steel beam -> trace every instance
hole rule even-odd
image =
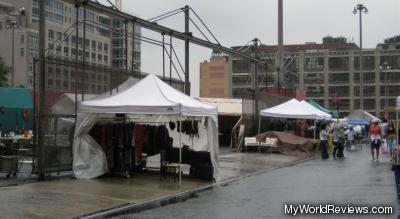
[[[189,70],[190,66],[189,61],[189,51],[190,47],[189,42],[190,44],[189,39],[185,39],[185,86],[184,88],[185,94],[190,96],[189,77]],[[191,34],[189,31],[189,6],[187,5],[186,4],[184,12],[185,14],[185,34],[189,36]],[[171,53],[170,55],[172,55]]]
[[[227,47],[204,40],[192,36],[192,35],[181,32],[175,30],[158,24],[154,22],[150,22],[135,16],[116,10],[111,7],[106,6],[95,2],[90,1],[87,3],[87,7],[93,10],[99,11],[99,12],[113,15],[121,18],[122,19],[126,19],[131,21],[144,28],[160,33],[164,33],[177,39],[183,40],[187,40],[192,43],[201,46],[211,49],[220,51],[231,55],[236,56],[250,60],[259,63],[257,64],[267,65],[271,68],[278,69],[278,66],[268,64],[260,60],[256,59],[250,55],[246,54],[240,52]],[[78,0],[61,0],[71,4],[76,4],[77,1],[82,2]]]

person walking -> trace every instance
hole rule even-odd
[[[386,133],[386,139],[389,151],[390,159],[390,161],[392,161],[394,157],[393,156],[393,151],[397,143],[396,138],[396,130],[394,124],[394,122],[395,121],[391,120],[387,127]]]
[[[356,133],[353,128],[354,127],[350,127],[345,131],[345,135],[347,136],[347,150],[350,151],[355,139]]]
[[[374,161],[378,161],[379,159],[379,150],[381,145],[382,137],[382,132],[380,127],[378,123],[380,122],[378,120],[374,120],[372,124],[370,125],[368,134],[368,138],[370,141],[371,146],[371,150],[372,160]],[[376,158],[375,160],[375,155],[374,153],[376,150]]]
[[[333,134],[334,140],[333,158],[335,159],[338,158],[343,158],[344,156],[343,151],[345,138],[344,129],[343,127],[339,127],[339,126],[337,123],[334,128]]]
[[[326,159],[329,158],[328,151],[328,134],[327,125],[325,124],[323,124],[321,128],[320,135],[320,141],[321,153],[321,157],[322,159]]]

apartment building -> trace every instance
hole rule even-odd
[[[230,72],[229,56],[223,54],[218,51],[213,51],[210,61],[205,61],[200,64],[200,97],[228,98],[231,98],[230,77],[231,70]]]
[[[130,65],[125,62],[115,62],[126,58],[126,54],[122,55],[114,50],[125,51],[125,47],[132,48],[134,39],[130,38],[123,44],[114,41],[115,36],[120,36],[120,31],[114,28],[115,18],[107,14],[101,13],[87,9],[86,14],[86,39],[84,43],[83,28],[84,12],[82,7],[77,9],[74,5],[58,0],[46,0],[46,56],[57,61],[46,63],[47,77],[46,81],[47,89],[62,92],[70,92],[75,91],[75,70],[74,65],[76,54],[81,62],[84,58],[88,66],[95,66],[95,68],[86,67],[84,77],[82,72],[82,65],[78,69],[79,80],[78,89],[84,88],[86,93],[101,93],[107,91],[113,83],[118,84],[120,80],[112,78],[114,74],[107,69],[111,68],[130,69],[140,70],[141,62],[140,40],[135,40],[135,49],[134,60],[128,59]],[[9,76],[9,84],[16,86],[32,87],[33,81],[33,61],[38,55],[38,36],[39,0],[0,0],[0,45],[2,49],[0,53],[10,67],[14,59],[14,74]],[[75,33],[76,17],[77,11],[79,19],[78,38]],[[136,26],[135,30],[140,36],[140,27]],[[128,22],[131,32],[134,26]],[[132,50],[128,49],[130,56],[132,58]],[[14,53],[12,53],[12,45],[14,45]],[[59,62],[64,59],[64,63]]]
[[[279,77],[279,87],[289,87],[291,83],[303,90],[308,98],[315,100],[328,109],[336,110],[337,104],[332,101],[332,96],[339,96],[339,111],[341,115],[345,115],[354,110],[360,109],[360,86],[359,47],[353,43],[348,43],[344,37],[325,37],[322,43],[308,43],[296,45],[285,45],[285,68],[294,74],[289,75],[258,65],[258,83],[260,88],[267,87],[277,87]],[[395,106],[396,98],[400,93],[400,37],[394,37],[388,39],[383,43],[372,49],[363,49],[363,73],[364,105],[363,109],[377,116],[383,115],[385,109]],[[253,78],[254,66],[251,62],[232,56],[232,91],[233,97],[239,97],[255,86]],[[261,59],[271,64],[278,65],[277,46],[271,46],[261,45],[258,49],[258,54]]]

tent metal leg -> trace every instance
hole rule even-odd
[[[260,133],[260,129],[261,117],[259,117],[258,126],[258,135]]]
[[[179,146],[179,164],[181,167],[182,159],[182,133],[180,130]],[[179,185],[181,185],[182,176],[182,172],[180,167],[179,169]],[[179,126],[182,131],[182,113],[180,113],[179,122],[180,123]]]
[[[317,120],[316,118],[314,121],[314,143],[316,139],[316,130],[317,126],[316,128]]]

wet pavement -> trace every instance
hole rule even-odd
[[[4,186],[0,186],[0,206],[1,218],[73,218],[113,209],[149,202],[165,197],[175,196],[182,193],[199,189],[205,187],[209,186],[213,183],[186,177],[184,177],[181,186],[170,177],[165,181],[161,180],[158,172],[151,171],[140,174],[136,174],[132,179],[116,178],[105,178],[93,180],[79,180],[63,177],[52,181],[40,182],[26,183],[29,177],[24,178],[22,173],[17,179],[0,179]],[[224,153],[220,158],[220,171],[222,180],[236,179],[273,168],[278,166],[297,161],[301,158],[282,155],[278,154],[254,153]]]
[[[388,216],[376,215],[368,215],[367,218],[397,218],[399,205],[396,195],[395,181],[388,158],[381,156],[380,161],[376,162],[371,161],[369,150],[365,147],[363,151],[345,153],[346,158],[339,160],[330,159],[326,160],[316,159],[302,163],[285,167],[243,179],[224,186],[215,187],[211,190],[199,193],[198,197],[190,199],[185,202],[173,204],[160,208],[148,210],[134,214],[121,216],[120,218],[202,218],[311,218],[320,218],[321,215],[294,216],[284,215],[284,204],[323,204],[381,206],[393,206],[395,213]],[[341,218],[345,215],[329,215],[330,218]]]

